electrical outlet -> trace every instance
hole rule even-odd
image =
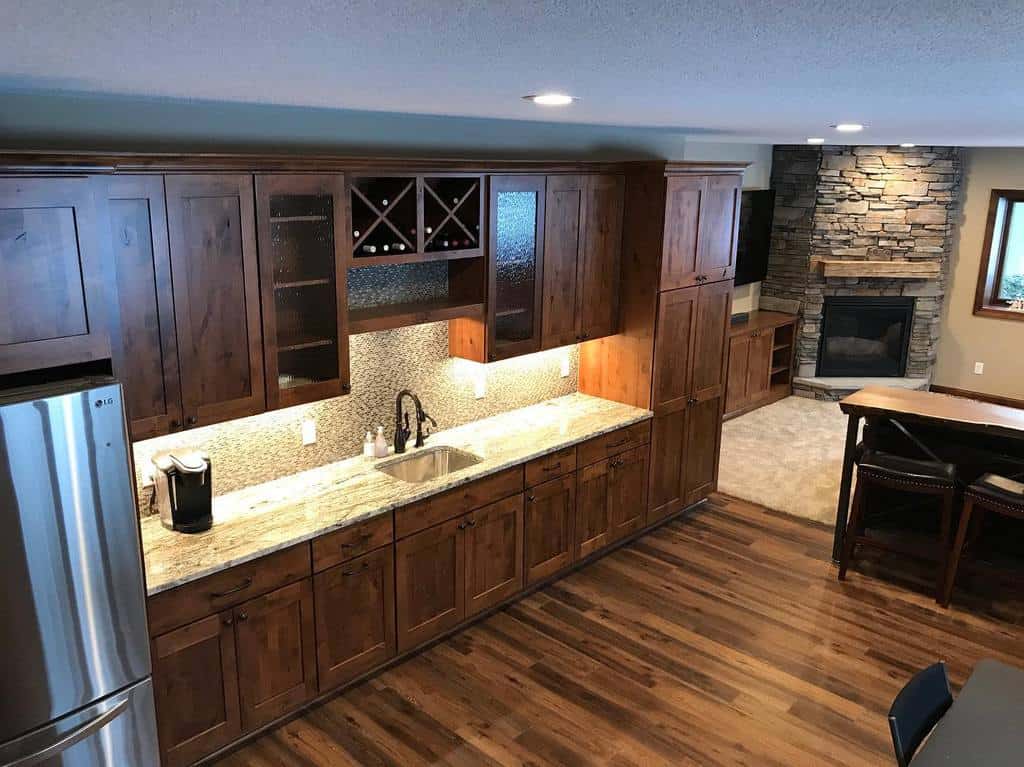
[[[571,363],[568,354],[564,354],[561,359],[560,364],[560,375],[564,378],[569,376],[571,372]]]
[[[301,433],[302,431],[302,444],[305,446],[315,444],[317,440],[316,422],[311,419],[307,419],[302,422]]]
[[[982,375],[984,372],[984,362],[975,362],[974,367],[974,374],[978,375]]]

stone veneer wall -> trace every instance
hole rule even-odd
[[[830,146],[818,148],[803,146],[778,146],[774,149],[771,187],[776,190],[775,215],[767,278],[762,284],[760,308],[801,313],[796,355],[797,376],[815,375],[825,296],[912,296],[916,297],[906,376],[928,378],[936,359],[942,303],[945,294],[953,236],[959,213],[962,151],[955,147]],[[942,267],[938,280],[912,280],[869,277],[824,279],[817,261],[824,259],[938,261]]]
[[[440,430],[578,391],[578,349],[571,346],[484,365],[449,357],[447,321],[386,331],[355,335],[350,338],[352,394],[133,443],[141,511],[146,514],[149,493],[142,490],[143,473],[149,469],[154,452],[188,445],[206,450],[212,456],[214,493],[219,495],[360,454],[365,432],[383,424],[390,444],[393,439],[394,403],[397,392],[406,387],[417,393]],[[318,441],[309,447],[301,444],[301,422],[307,418],[316,422]],[[486,381],[486,397],[476,400],[474,386],[481,377]],[[561,363],[568,356],[569,376],[561,377]]]

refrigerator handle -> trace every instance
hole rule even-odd
[[[8,761],[9,756],[0,754],[0,758],[4,759],[0,767],[28,767],[48,761],[74,745],[97,732],[115,719],[127,709],[130,701],[131,689],[123,692],[110,701],[110,707],[99,713],[93,718],[76,729],[64,734],[56,741],[32,753],[21,756],[13,756],[12,760]]]

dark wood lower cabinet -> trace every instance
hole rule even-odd
[[[645,526],[647,503],[648,464],[649,447],[645,445],[626,452],[609,460],[610,478],[608,484],[608,515],[610,531],[612,541],[619,540]]]
[[[651,461],[649,483],[649,505],[646,523],[651,524],[683,508],[684,504],[684,474],[686,454],[686,407],[668,413],[656,415],[653,421],[651,443]]]
[[[575,534],[578,558],[582,558],[612,543],[611,521],[609,515],[609,503],[610,459],[605,459],[579,469],[577,476],[577,500]]]
[[[395,546],[396,566],[396,584],[397,642],[399,651],[405,651],[443,633],[463,620],[465,616],[465,556],[462,538],[462,518],[458,517],[398,541]]]
[[[467,618],[501,602],[519,592],[524,587],[523,570],[524,533],[523,506],[523,495],[519,494],[471,512],[463,518],[466,573],[465,577],[466,593],[465,601]]]
[[[190,764],[235,740],[242,732],[237,679],[234,621],[231,611],[213,615],[157,637],[152,642],[153,680],[163,767],[177,767]]]
[[[341,685],[390,659],[396,653],[394,555],[391,544],[384,548],[316,574],[314,580],[319,690],[325,691]]]
[[[537,582],[571,565],[575,559],[576,473],[571,473],[566,476],[537,485],[527,491],[525,509],[525,564],[527,585]]]
[[[299,706],[316,695],[315,627],[313,609],[312,581],[308,578],[242,604],[234,610],[236,636],[239,695],[243,727],[247,730],[268,722]]]

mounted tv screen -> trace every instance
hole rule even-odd
[[[737,250],[737,260],[735,278],[735,285],[739,286],[763,280],[767,272],[774,206],[775,190],[742,191]]]

